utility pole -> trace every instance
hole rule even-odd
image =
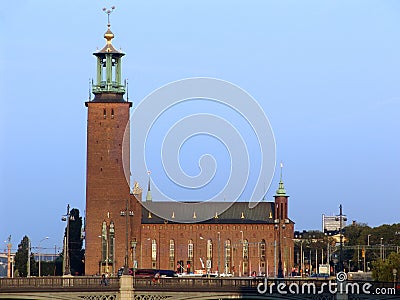
[[[220,275],[220,232],[216,232],[218,233],[218,275]]]
[[[30,253],[31,245],[29,237],[28,236],[27,256],[27,277],[30,277]]]
[[[11,276],[11,246],[12,248],[11,239],[11,234],[8,238],[7,249],[8,250],[7,255],[7,277],[10,278]]]
[[[66,221],[67,222],[66,229],[66,235],[64,239],[64,270],[63,274],[66,275],[71,275],[70,268],[69,246],[69,242],[70,220],[74,220],[74,216],[71,216],[70,211],[70,206],[68,203],[67,208],[67,214],[62,216],[62,221]]]

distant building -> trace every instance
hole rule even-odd
[[[61,254],[53,254],[45,253],[39,254],[41,255],[35,253],[34,256],[35,261],[38,262],[40,258],[41,263],[42,262],[52,262],[56,260],[60,255]]]
[[[347,219],[345,215],[342,215],[342,219],[341,221],[340,216],[326,216],[324,213],[322,216],[322,232],[326,233],[328,235],[334,235],[339,233],[340,229],[346,227],[346,223]]]
[[[7,277],[8,275],[8,253],[6,252],[4,253],[0,253],[0,278],[3,277]],[[15,253],[11,253],[10,259],[11,261],[10,260],[11,269],[13,268],[12,267],[14,260]],[[10,277],[12,273],[12,271],[10,269]]]

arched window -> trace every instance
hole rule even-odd
[[[114,109],[111,109],[111,117],[113,120],[114,116]]]
[[[103,112],[103,118],[106,119],[106,110],[104,107]]]

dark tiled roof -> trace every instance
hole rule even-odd
[[[249,208],[249,202],[219,202],[201,203],[201,205],[196,206],[197,202],[192,205],[182,205],[187,203],[168,201],[161,201],[159,202],[144,202],[142,209],[142,224],[163,224],[167,218],[169,223],[198,223],[202,224],[206,223],[218,223],[222,224],[233,223],[244,223],[248,224],[255,223],[274,223],[274,202],[260,202],[253,208]],[[214,216],[204,221],[200,221],[202,215],[206,210],[207,216]],[[218,218],[214,217],[217,213]],[[216,212],[218,211],[222,212],[219,214]]]

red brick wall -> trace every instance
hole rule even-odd
[[[115,225],[115,241],[116,245],[125,245],[125,222],[124,218],[120,216],[120,211],[125,208],[125,201],[130,199],[130,192],[129,185],[125,178],[124,171],[122,165],[122,148],[123,138],[126,126],[129,120],[129,111],[130,103],[126,102],[122,103],[103,103],[87,102],[88,109],[87,132],[87,169],[86,192],[86,243],[85,272],[88,276],[99,272],[99,264],[101,257],[101,227],[103,220],[107,221],[108,225],[112,220]],[[116,257],[115,261],[117,266],[122,266],[124,261],[125,253],[125,247],[116,247],[115,253]],[[129,131],[128,137],[124,146],[124,154],[127,154],[124,158],[128,167],[125,171],[129,173]],[[106,109],[106,117],[104,118],[103,110]],[[114,109],[114,114],[113,119],[111,113]]]
[[[142,236],[140,245],[138,245],[137,257],[139,268],[152,268],[151,253],[151,242],[154,238],[157,242],[157,255],[156,268],[165,269],[170,269],[169,246],[170,239],[174,240],[175,248],[174,269],[176,270],[177,261],[183,260],[186,268],[186,263],[188,259],[188,241],[191,239],[194,245],[194,249],[192,265],[192,270],[201,269],[201,264],[199,257],[203,259],[204,264],[206,264],[207,239],[212,239],[213,247],[212,272],[216,271],[218,267],[218,241],[220,236],[219,249],[219,256],[221,273],[224,272],[224,260],[225,255],[224,244],[228,238],[231,242],[231,266],[235,268],[235,276],[239,275],[239,266],[243,268],[242,235],[241,231],[243,231],[243,240],[247,239],[249,243],[249,250],[248,271],[264,272],[273,275],[274,269],[274,242],[276,233],[276,241],[277,261],[278,263],[279,243],[279,239],[274,228],[274,224],[158,224],[143,224],[141,232]],[[287,271],[291,269],[293,259],[293,224],[289,223],[281,233],[281,249],[282,261],[286,261],[286,265]],[[263,238],[266,243],[266,258],[263,268],[260,259],[259,244]],[[240,274],[244,276],[242,268]]]

